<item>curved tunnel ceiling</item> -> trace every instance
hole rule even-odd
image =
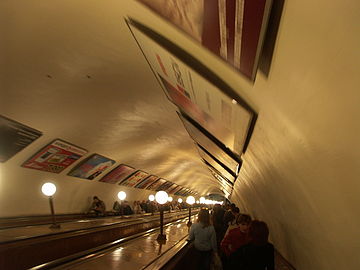
[[[91,8],[81,7],[84,16],[78,17],[77,10],[80,6],[67,7],[66,5],[58,6],[58,12],[52,12],[52,6],[44,3],[36,8],[24,8],[17,10],[16,21],[10,9],[6,17],[12,26],[3,30],[8,39],[4,44],[6,68],[2,68],[2,113],[8,117],[44,132],[42,140],[48,142],[52,139],[59,138],[85,148],[91,153],[97,153],[158,176],[203,194],[218,192],[222,194],[220,185],[201,160],[194,144],[176,113],[177,108],[169,102],[152,73],[130,33],[123,19],[129,14],[119,7],[116,16],[111,16],[108,9],[90,14]]]

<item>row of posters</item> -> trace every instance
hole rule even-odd
[[[197,146],[200,158],[210,170],[212,176],[220,182],[224,194],[229,195],[238,176],[242,165],[241,155],[246,152],[257,120],[257,114],[246,101],[239,96],[237,92],[211,70],[179,46],[149,27],[129,17],[126,21],[133,36],[146,59],[153,73],[163,90],[169,101],[178,107],[178,115],[183,123],[186,130]],[[216,174],[212,173],[215,169]]]
[[[60,173],[89,152],[84,149],[59,139],[56,139],[36,153],[21,165],[22,167],[54,173]],[[191,194],[195,195],[196,193],[159,177],[134,168],[124,164],[120,164],[100,179],[99,181],[112,184],[118,183],[124,186],[152,190],[163,190],[169,193],[185,196]],[[4,116],[0,115],[0,162],[5,162],[37,139],[42,136],[41,132]],[[68,174],[70,176],[91,180],[102,174],[105,170],[114,165],[116,161],[98,154],[93,154],[73,168]]]
[[[21,165],[22,167],[55,173],[59,173],[71,165],[89,152],[88,151],[72,144],[59,139],[56,139],[38,152]],[[124,186],[143,189],[153,190],[157,191],[162,190],[172,193],[176,192],[180,195],[195,194],[192,190],[186,189],[166,180],[150,174],[141,170],[137,170],[130,166],[124,164],[120,164],[104,176],[98,181],[113,184],[119,183],[117,184]],[[81,162],[68,173],[69,176],[77,177],[83,179],[92,180],[102,174],[105,170],[114,165],[116,161],[98,154],[93,154]]]

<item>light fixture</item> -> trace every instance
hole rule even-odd
[[[52,196],[54,195],[56,191],[56,186],[52,183],[48,182],[44,184],[43,184],[41,188],[42,193],[45,195],[49,197],[49,201],[51,213],[52,219],[52,225],[49,227],[53,229],[58,229],[61,227],[60,224],[56,224],[55,213],[54,211],[53,200]]]
[[[178,200],[179,203],[182,203],[183,201],[180,197]]]
[[[126,197],[126,193],[123,191],[118,192],[118,196],[117,194],[118,197],[121,201],[125,199]]]
[[[189,227],[192,225],[191,218],[191,208],[192,206],[195,202],[195,198],[192,196],[188,196],[186,200],[186,201],[189,205],[189,220],[187,224],[188,228]]]
[[[154,210],[155,206],[153,204],[154,199],[155,201],[155,197],[152,193],[151,196],[150,194],[148,198],[150,202],[150,204],[148,206],[148,211],[150,206],[150,210],[152,216],[154,214]]]
[[[168,197],[168,201],[171,202],[173,201],[173,198],[172,197]]]
[[[195,198],[192,196],[188,196],[186,200],[186,204],[187,203],[191,205],[193,205],[195,202]]]
[[[166,236],[163,232],[163,207],[162,205],[166,203],[168,200],[168,194],[164,191],[158,191],[155,196],[156,201],[160,204],[160,233],[157,238],[158,241],[166,241]]]
[[[168,200],[168,194],[164,191],[158,191],[155,196],[156,201],[160,204],[161,204],[161,205],[166,203]]]
[[[119,193],[118,191],[117,197],[119,198],[120,202],[120,213],[122,219],[124,212],[124,206],[122,202],[126,197],[126,193],[124,191],[120,191]]]

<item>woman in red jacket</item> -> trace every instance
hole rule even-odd
[[[220,245],[221,247],[222,252],[228,257],[235,251],[240,247],[244,245],[249,243],[250,239],[249,240],[248,232],[251,221],[251,217],[248,215],[242,214],[237,217],[236,224],[237,226],[229,231],[225,236]]]

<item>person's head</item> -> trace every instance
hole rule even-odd
[[[253,220],[250,225],[249,232],[249,234],[252,240],[251,239],[252,243],[253,243],[257,245],[263,245],[267,243],[268,241],[269,230],[267,225],[265,222],[257,220]]]
[[[98,197],[96,196],[94,196],[93,199],[95,202],[99,202],[100,201]]]
[[[245,214],[242,214],[237,216],[236,223],[239,227],[240,231],[245,233],[248,232],[251,221],[251,217],[250,216]]]
[[[230,206],[230,210],[233,211],[235,210],[236,206],[233,202]]]
[[[210,225],[210,218],[209,211],[206,209],[202,209],[199,211],[198,218],[198,222],[201,223],[202,223],[203,227],[206,227]]]
[[[238,215],[240,212],[239,208],[237,207],[235,207],[235,208],[231,210],[234,215]]]

